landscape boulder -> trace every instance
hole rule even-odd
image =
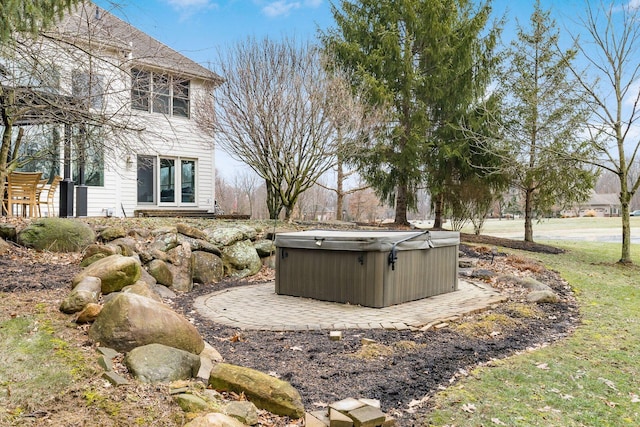
[[[89,330],[89,337],[94,341],[121,352],[128,352],[134,348],[149,344],[157,343],[184,350],[197,355],[204,349],[204,342],[197,330],[190,322],[166,305],[145,297],[132,293],[120,293],[103,306],[102,311]]]
[[[242,278],[253,275],[259,272],[262,266],[262,263],[256,250],[249,240],[247,240],[234,243],[234,244],[223,249],[223,258],[222,258],[229,275],[236,278]]]
[[[148,273],[160,284],[169,287],[173,284],[173,275],[166,262],[162,260],[158,259],[153,259],[147,266]]]
[[[245,239],[245,233],[240,229],[236,227],[220,227],[222,228],[209,229],[205,230],[206,235],[208,240],[212,243],[219,246],[229,246],[237,242]]]
[[[177,232],[183,235],[196,239],[206,240],[207,236],[205,232],[195,227],[182,223],[177,223],[176,228]]]
[[[556,303],[560,300],[557,294],[550,290],[539,290],[530,292],[527,296],[527,301],[534,303]]]
[[[20,245],[38,250],[44,250],[56,252],[79,252],[89,245],[95,242],[96,237],[94,231],[86,224],[78,220],[61,218],[43,218],[33,222],[18,233],[17,237],[17,241]]]
[[[101,293],[101,281],[98,277],[86,276],[80,281],[61,303],[60,310],[65,313],[70,314],[82,311],[89,303],[97,303]]]
[[[200,367],[200,357],[192,353],[161,344],[150,344],[143,346],[137,347],[130,351],[125,357],[125,364],[134,377],[143,382],[148,383],[168,382],[192,378],[196,376]]]
[[[159,302],[163,302],[161,296],[156,292],[152,286],[142,280],[138,280],[137,282],[131,285],[125,287],[120,291],[125,293],[129,292],[149,298]]]
[[[253,403],[246,401],[233,401],[226,404],[223,410],[225,414],[237,419],[243,423],[247,425],[255,425],[259,423],[258,412],[256,407]]]
[[[106,228],[99,233],[99,237],[104,241],[111,241],[119,238],[126,237],[127,233],[123,226],[111,226]]]
[[[304,409],[299,392],[288,383],[259,371],[244,367],[223,363],[219,363],[213,367],[208,382],[211,387],[220,391],[231,391],[237,393],[244,393],[250,401],[260,408],[278,415],[288,416],[296,419],[304,416]]]
[[[11,248],[11,244],[5,241],[4,239],[0,238],[0,256],[9,252]]]
[[[224,268],[222,259],[212,253],[201,251],[194,251],[192,254],[192,276],[194,282],[205,284],[216,283],[224,277]]]
[[[276,249],[274,242],[272,240],[262,239],[254,243],[254,246],[257,252],[260,257],[266,257],[270,256],[274,254]]]
[[[84,249],[82,261],[80,265],[82,267],[86,267],[99,260],[111,255],[120,254],[121,250],[118,246],[107,245],[91,244]]]
[[[188,292],[193,288],[192,273],[191,248],[188,243],[184,243],[172,249],[167,252],[168,260],[167,265],[172,274],[173,278],[171,289],[178,292]]]
[[[72,283],[74,287],[86,277],[92,276],[97,277],[101,280],[102,290],[103,294],[119,291],[124,287],[134,283],[141,277],[141,267],[139,263],[135,258],[115,254],[97,261],[87,267],[77,275],[74,278]]]
[[[174,248],[179,245],[178,237],[177,232],[172,232],[168,233],[155,234],[154,232],[155,237],[154,241],[150,244],[150,251],[157,250],[162,252],[166,252]]]
[[[16,226],[12,224],[1,223],[3,224],[0,224],[0,239],[3,239],[7,241],[15,241],[17,236],[17,233]]]

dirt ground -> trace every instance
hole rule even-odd
[[[249,281],[225,281],[212,285],[196,285],[192,292],[181,295],[170,303],[178,311],[191,318],[204,338],[219,351],[227,362],[255,368],[290,382],[302,395],[307,411],[319,410],[329,403],[348,397],[366,397],[380,400],[384,411],[396,417],[400,426],[415,425],[428,414],[431,396],[476,366],[558,340],[570,333],[579,321],[579,313],[569,286],[556,274],[525,258],[496,253],[494,247],[522,246],[503,239],[463,236],[463,240],[474,241],[460,246],[466,256],[478,259],[478,267],[494,271],[498,275],[531,276],[550,286],[561,298],[560,303],[535,305],[526,302],[526,292],[517,285],[490,279],[491,284],[507,296],[509,300],[488,312],[480,313],[449,322],[447,326],[422,332],[375,330],[346,330],[341,341],[329,341],[327,331],[283,332],[244,331],[212,323],[193,310],[193,301],[198,296],[218,290],[272,279],[274,271],[266,270]],[[0,292],[11,294],[16,314],[38,295],[37,299],[55,306],[78,270],[79,255],[42,254],[16,247],[10,254],[0,256]],[[303,425],[298,422],[277,417],[262,417],[262,425]],[[555,248],[542,245],[528,245],[528,250],[554,253]],[[43,408],[44,411],[73,411],[74,400],[65,399],[67,408]],[[75,337],[77,346],[87,346],[86,337],[81,333]],[[148,394],[167,393],[163,388],[143,388]],[[362,346],[361,338],[371,338],[376,343]],[[136,411],[135,405],[121,407],[121,411]],[[79,396],[75,408],[85,404]],[[20,303],[22,296],[29,301]],[[163,396],[154,396],[159,402]]]

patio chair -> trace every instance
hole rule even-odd
[[[7,189],[6,210],[8,216],[14,216],[14,206],[18,206],[17,213],[20,208],[21,216],[26,216],[28,207],[29,216],[34,217],[38,215],[38,208],[37,189],[40,182],[41,172],[11,172],[7,179]]]
[[[60,182],[63,179],[59,176],[55,176],[52,181],[50,185],[45,185],[39,189],[38,196],[38,211],[41,217],[42,216],[41,209],[41,205],[47,205],[47,216],[50,217],[54,216],[54,197],[57,190]],[[43,195],[46,191],[46,196],[43,200]]]

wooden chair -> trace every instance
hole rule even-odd
[[[47,205],[47,216],[50,217],[54,216],[54,197],[62,178],[56,175],[50,185],[43,185],[39,190],[37,195],[38,199],[38,211],[41,217],[41,205]],[[43,193],[46,192],[46,197],[43,201]]]
[[[8,216],[14,216],[14,206],[18,206],[21,210],[21,215],[26,216],[28,206],[29,216],[33,217],[37,216],[38,208],[37,189],[40,182],[41,172],[13,172],[9,174],[7,181],[7,193],[6,210]]]

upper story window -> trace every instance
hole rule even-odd
[[[190,91],[190,81],[175,76],[137,69],[132,69],[131,73],[132,77],[131,100],[131,104],[134,109],[163,114],[184,117],[189,117]]]
[[[104,76],[97,74],[84,72],[76,69],[72,74],[72,93],[75,99],[83,105],[96,109],[101,109],[103,105],[104,85]]]

